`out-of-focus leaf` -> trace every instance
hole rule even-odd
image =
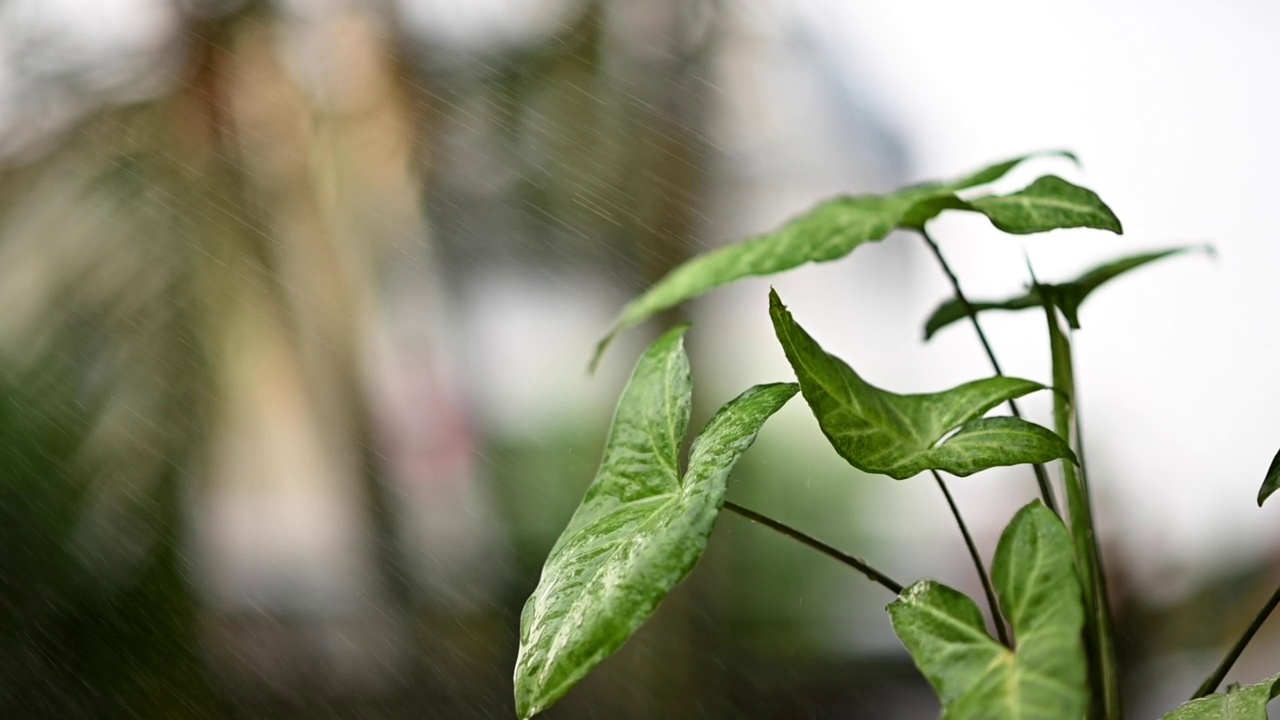
[[[1241,687],[1229,688],[1226,693],[1219,693],[1191,701],[1163,716],[1162,720],[1267,720],[1266,705],[1280,693],[1280,675],[1259,683]]]
[[[1257,501],[1260,508],[1267,498],[1271,496],[1280,486],[1280,452],[1276,453],[1268,469],[1262,485],[1259,492]]]
[[[885,195],[841,196],[825,201],[773,232],[753,237],[695,257],[675,268],[641,295],[625,306],[609,332],[598,344],[591,363],[593,368],[613,338],[620,332],[654,315],[715,288],[749,277],[775,274],[806,264],[832,261],[846,256],[863,243],[881,240],[896,228],[917,228],[946,208],[974,209],[953,195],[957,191],[996,181],[1033,154],[998,163],[953,182],[916,185]],[[998,207],[993,211],[1001,216],[1020,217],[1015,209]],[[1075,159],[1070,153],[1056,152],[1061,155]]]
[[[619,648],[654,611],[661,600],[688,574],[702,554],[723,501],[729,471],[754,440],[763,423],[798,391],[796,384],[757,385],[722,407],[691,446],[688,471],[682,477],[677,464],[689,420],[691,389],[688,361],[682,345],[683,327],[667,332],[644,353],[619,401],[601,466],[583,501],[549,555],[539,583],[523,609],[519,653],[515,670],[515,695],[519,716],[526,719],[548,708],[601,661]]]
[[[1011,649],[994,640],[985,630],[981,612],[970,598],[938,582],[926,579],[907,588],[888,608],[895,631],[924,675],[938,693],[947,720],[1077,720],[1084,715],[1088,695],[1082,638],[1083,610],[1068,535],[1059,518],[1037,501],[1021,509],[1003,533],[995,557],[993,578],[1004,613],[1012,625],[1017,650]]]
[[[996,466],[1044,462],[1074,456],[1064,441],[1050,430],[1017,418],[982,418],[987,411],[1004,402],[1044,388],[1039,382],[999,376],[972,382],[939,393],[900,395],[871,386],[841,360],[827,353],[796,323],[775,292],[770,293],[770,309],[776,333],[797,376],[803,394],[824,433],[838,453],[858,469],[904,479],[931,468],[963,476]]]
[[[1039,178],[1025,189],[1008,195],[979,197],[968,201],[970,208],[985,215],[1002,231],[1014,234],[1031,234],[1057,229],[1086,227],[1122,234],[1121,222],[1096,193],[1055,176],[1050,175]]]
[[[1079,309],[1085,298],[1099,287],[1113,278],[1157,260],[1194,250],[1213,252],[1210,246],[1190,246],[1142,253],[1107,262],[1088,271],[1073,281],[1057,284],[1043,284],[1029,289],[1023,294],[1005,300],[970,302],[976,312],[991,310],[1020,310],[1042,306],[1042,292],[1061,310],[1073,329],[1079,329]],[[962,303],[953,298],[944,302],[931,314],[925,325],[925,340],[929,339],[941,329],[966,317],[968,313]]]

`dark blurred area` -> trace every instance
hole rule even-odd
[[[712,0],[326,1],[0,0],[0,649],[0,718],[514,718],[511,684],[520,609],[552,544],[594,472],[614,400],[643,336],[620,341],[597,378],[584,374],[591,345],[625,299],[692,254],[767,226],[832,191],[879,191],[912,179],[908,149],[868,92],[774,3],[736,5]],[[546,715],[550,718],[921,718],[937,714],[931,694],[891,635],[880,589],[760,528],[726,516],[698,570],[631,642]],[[855,482],[798,414],[792,431],[767,432],[734,477],[732,496],[890,567],[898,560],[975,590],[957,535],[932,552],[882,533],[880,486]],[[1148,600],[1117,569],[1123,652],[1136,704],[1175,701],[1236,627],[1229,616],[1205,623],[1203,608],[1256,607],[1277,573],[1251,568],[1171,602]],[[737,390],[750,356],[691,340],[701,417]],[[868,281],[914,293],[906,255],[886,244]],[[698,322],[732,324],[738,311],[715,305]],[[796,110],[821,106],[829,115],[795,127]]]

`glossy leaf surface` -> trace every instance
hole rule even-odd
[[[1267,704],[1280,693],[1280,676],[1276,676],[1261,683],[1229,689],[1226,693],[1218,693],[1186,703],[1175,710],[1163,716],[1163,720],[1267,720]]]
[[[862,244],[881,240],[896,228],[917,228],[946,208],[973,209],[955,197],[954,192],[998,180],[1033,154],[998,163],[955,181],[917,185],[884,195],[841,196],[825,201],[773,232],[753,237],[695,257],[674,269],[624,308],[610,331],[598,344],[592,362],[593,367],[616,334],[656,314],[713,289],[748,277],[771,275],[807,264],[833,261],[846,256]],[[1070,153],[1037,153],[1058,155],[1074,158]],[[1006,209],[1002,215],[1018,216],[1016,212]]]
[[[796,323],[775,292],[770,293],[770,310],[776,334],[800,383],[801,390],[823,432],[839,454],[857,469],[904,479],[932,468],[963,476],[996,466],[1046,462],[1057,458],[1075,458],[1067,444],[1053,431],[1013,417],[982,418],[985,413],[999,404],[1044,388],[1039,383],[1015,378],[995,377],[968,383],[940,393],[901,395],[874,387],[861,378],[849,365],[829,354]]]
[[[1069,228],[1093,228],[1122,234],[1121,222],[1106,204],[1092,191],[1073,184],[1056,176],[1050,175],[1039,178],[1023,190],[1008,195],[979,197],[968,201],[970,208],[986,215],[999,230],[1014,234],[1029,234]]]
[[[1078,315],[1079,309],[1085,298],[1105,283],[1125,273],[1161,259],[1194,250],[1212,251],[1207,246],[1195,246],[1170,249],[1137,254],[1105,263],[1086,272],[1073,281],[1057,284],[1045,284],[1031,288],[1023,294],[1002,301],[975,301],[970,303],[976,312],[991,310],[1020,310],[1042,306],[1042,293],[1061,310],[1073,329],[1079,329],[1080,325]],[[967,317],[966,307],[955,298],[941,304],[928,319],[925,326],[925,340],[929,339],[942,328]]]
[[[919,668],[938,693],[946,720],[1055,720],[1083,718],[1088,697],[1085,660],[1081,635],[1084,616],[1068,535],[1059,518],[1037,501],[1021,509],[1003,533],[996,552],[993,577],[1004,615],[1010,620],[1017,650],[1004,646],[987,634],[980,610],[970,598],[936,581],[925,580],[908,587],[888,608],[894,628]]]
[[[679,455],[689,423],[691,388],[688,360],[682,345],[683,327],[666,333],[644,353],[620,399],[600,467],[583,500],[548,557],[538,585],[522,611],[520,647],[515,672],[516,705],[520,717],[527,718],[548,708],[597,664],[620,647],[654,611],[661,600],[688,574],[703,552],[724,498],[728,474],[766,420],[798,391],[794,384],[757,385],[720,408],[691,447],[687,473],[679,472]]]

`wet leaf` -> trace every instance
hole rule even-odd
[[[1258,505],[1261,507],[1267,498],[1271,496],[1280,486],[1280,452],[1277,452],[1268,469],[1257,499]]]
[[[968,201],[970,208],[986,215],[994,225],[1002,231],[1014,234],[1029,234],[1068,228],[1094,228],[1122,234],[1121,222],[1104,202],[1093,192],[1055,176],[1050,175],[1039,178],[1025,189],[1008,195],[979,197]]]
[[[1075,159],[1069,153],[1055,152],[1028,155],[1004,161],[952,182],[915,185],[887,195],[840,196],[821,203],[808,212],[789,221],[776,231],[750,238],[695,257],[674,269],[625,307],[609,332],[598,344],[591,363],[594,368],[603,352],[618,333],[656,314],[713,289],[748,277],[772,275],[807,264],[833,261],[846,256],[862,244],[881,240],[896,228],[917,228],[946,208],[974,209],[954,196],[954,192],[998,180],[1019,163],[1037,155],[1056,154]]]
[[[684,327],[667,332],[644,353],[619,401],[600,468],[583,501],[549,555],[537,587],[524,607],[521,619],[521,640],[515,672],[516,703],[520,718],[528,718],[552,705],[597,664],[618,649],[654,611],[661,600],[688,574],[702,554],[724,498],[728,474],[742,453],[750,446],[763,423],[798,391],[794,383],[755,386],[721,408],[691,447],[688,471],[681,475],[677,460],[688,426],[692,387],[682,340]]]
[[[1266,705],[1280,693],[1280,676],[1275,676],[1261,683],[1241,687],[1229,688],[1226,693],[1219,693],[1185,703],[1175,710],[1163,716],[1162,720],[1267,720]]]
[[[936,581],[925,580],[908,587],[888,608],[895,630],[923,674],[937,691],[947,720],[1049,720],[1083,718],[1088,697],[1084,651],[1081,634],[1084,615],[1067,532],[1058,517],[1037,501],[1021,509],[1004,531],[996,551],[993,579],[1004,612],[1011,624],[1017,649],[1013,651],[987,634],[981,612],[969,597]]]
[[[1194,250],[1212,252],[1212,248],[1205,246],[1192,246],[1142,253],[1107,262],[1088,271],[1075,280],[1059,284],[1042,284],[1038,287],[1032,287],[1022,294],[1005,300],[972,302],[975,311],[982,312],[989,310],[1019,310],[1042,306],[1041,292],[1062,311],[1073,329],[1080,329],[1078,314],[1080,305],[1093,291],[1113,278],[1157,260]],[[925,322],[925,340],[929,339],[941,329],[968,316],[963,304],[954,298],[941,304]]]
[[[1033,381],[997,376],[964,384],[941,393],[900,395],[870,385],[840,359],[828,354],[795,322],[774,291],[770,293],[770,309],[777,336],[797,376],[803,394],[824,433],[838,453],[856,468],[904,480],[930,468],[963,476],[996,466],[1046,462],[1057,458],[1075,458],[1067,444],[1053,431],[1014,417],[982,418],[987,411],[1002,403],[1045,387]]]

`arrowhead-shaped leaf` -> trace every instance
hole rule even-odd
[[[1209,246],[1196,246],[1169,249],[1138,254],[1105,263],[1088,271],[1073,281],[1057,284],[1043,284],[1038,287],[1033,287],[1023,294],[1001,301],[970,302],[976,312],[991,310],[1019,310],[1042,306],[1041,290],[1046,293],[1049,300],[1061,310],[1073,329],[1079,329],[1080,325],[1078,316],[1079,308],[1086,297],[1103,284],[1118,276],[1163,258],[1194,250],[1213,251]],[[925,322],[925,340],[929,339],[941,329],[968,316],[966,309],[957,299],[951,299],[941,304]]]
[[[1037,501],[1021,509],[1003,533],[996,552],[992,577],[1004,612],[1013,629],[1016,651],[1003,645],[987,634],[978,605],[961,593],[930,579],[908,587],[888,608],[894,628],[918,667],[938,693],[946,720],[1078,720],[1084,716],[1088,696],[1085,659],[1081,632],[1084,615],[1068,535],[1060,519]]]
[[[997,377],[971,382],[941,393],[900,395],[870,385],[840,359],[828,354],[796,323],[775,292],[770,293],[770,309],[776,334],[797,377],[803,394],[824,433],[838,453],[852,465],[864,471],[904,479],[933,468],[963,477],[996,466],[1043,462],[1064,457],[1074,460],[1074,455],[1061,437],[1045,428],[1013,417],[982,418],[987,411],[1006,401],[1044,388],[1042,384],[1022,379]]]
[[[848,255],[861,244],[881,240],[896,228],[917,228],[946,208],[974,209],[953,195],[956,191],[996,181],[1021,162],[1036,155],[1056,154],[1075,159],[1070,153],[1057,152],[1028,155],[998,163],[953,182],[921,184],[885,195],[842,196],[825,201],[773,232],[750,238],[695,257],[674,269],[640,296],[625,306],[610,332],[599,342],[591,363],[593,368],[610,342],[618,333],[654,315],[715,288],[749,277],[776,274],[805,264],[833,261]]]
[[[1040,178],[1024,189],[1008,195],[979,197],[968,201],[970,208],[986,215],[994,225],[1002,231],[1014,234],[1032,234],[1057,229],[1082,227],[1106,230],[1119,234],[1123,233],[1120,221],[1105,203],[1093,192],[1051,175]]]
[[[1280,452],[1277,452],[1268,469],[1257,499],[1258,505],[1261,507],[1267,498],[1280,488]]]
[[[1163,716],[1162,720],[1267,720],[1268,716],[1266,710],[1267,704],[1280,693],[1280,675],[1257,684],[1229,689],[1226,693],[1215,694],[1186,703],[1175,710]]]
[[[724,499],[728,474],[742,453],[750,446],[763,423],[798,391],[794,384],[757,385],[722,407],[691,446],[688,471],[679,473],[679,455],[689,420],[691,389],[688,361],[682,345],[683,327],[666,333],[644,353],[619,401],[601,466],[583,501],[549,555],[538,585],[522,611],[520,647],[515,672],[516,705],[520,718],[528,718],[552,705],[597,664],[618,649],[654,611],[661,600],[688,574],[702,554]]]

